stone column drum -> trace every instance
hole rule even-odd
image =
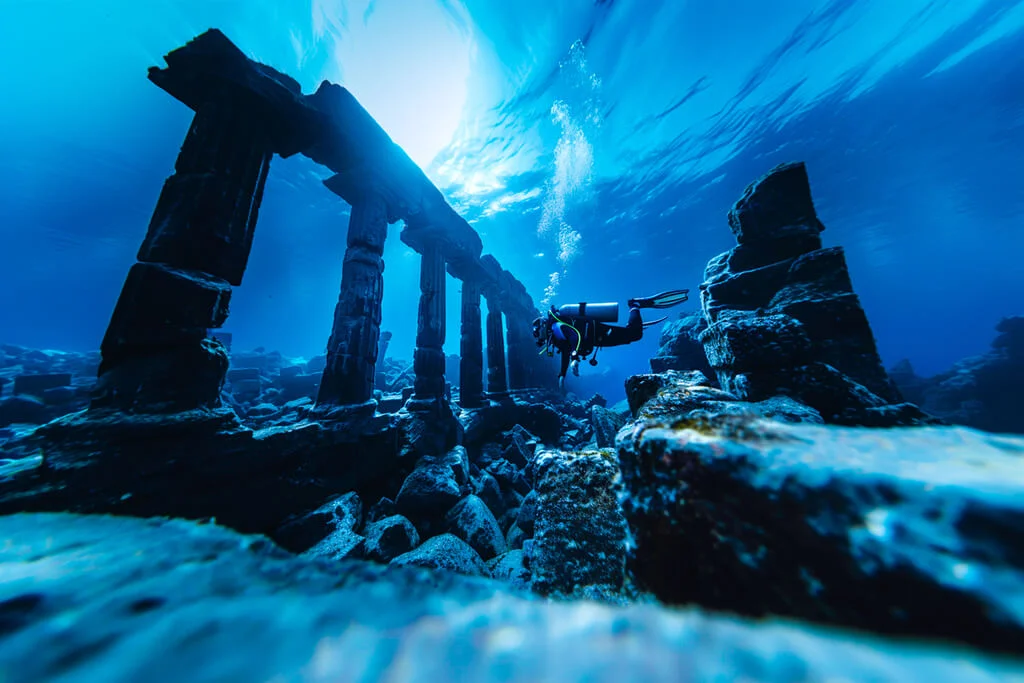
[[[175,172],[164,184],[136,263],[131,267],[101,345],[102,361],[90,408],[114,408],[131,412],[155,413],[217,407],[228,363],[226,351],[220,343],[207,337],[208,329],[222,326],[227,316],[232,285],[239,285],[245,272],[272,151],[258,121],[228,104],[209,103],[197,111],[175,164]]]

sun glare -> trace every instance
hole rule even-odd
[[[449,144],[458,128],[468,93],[467,87],[473,46],[471,38],[461,33],[444,9],[432,0],[410,0],[400,3],[348,2],[342,11],[341,4],[320,0],[315,3],[316,26],[333,38],[335,64],[341,84],[347,87],[390,135],[420,167],[426,169],[437,154]],[[339,22],[344,22],[344,29],[337,29]]]

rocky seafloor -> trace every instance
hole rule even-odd
[[[388,357],[379,366],[375,403],[329,410],[314,401],[324,358],[290,359],[266,351],[234,352],[218,408],[151,415],[88,406],[101,356],[3,346],[0,356],[0,680],[5,681],[837,681],[1024,681],[1024,437],[1010,435],[1022,405],[1011,381],[1021,369],[1021,317],[1001,322],[992,351],[928,382],[883,368],[838,247],[824,248],[803,165],[790,163],[752,184],[729,215],[738,246],[708,262],[699,309],[667,325],[650,372],[629,378],[623,403],[523,389],[462,410],[455,381],[443,416],[425,416],[406,407],[414,374],[409,364]],[[445,446],[429,437],[444,422]]]

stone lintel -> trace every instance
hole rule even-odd
[[[208,103],[229,101],[241,104],[250,115],[262,119],[274,152],[284,156],[290,156],[307,148],[319,137],[323,122],[321,113],[304,103],[299,83],[286,75],[248,58],[220,31],[213,28],[165,56],[166,67],[151,67],[147,75],[152,82],[197,112]]]

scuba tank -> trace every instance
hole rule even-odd
[[[594,321],[606,323],[614,323],[618,322],[619,316],[619,305],[617,302],[603,303],[593,303],[581,302],[577,304],[567,304],[558,308],[557,315],[564,318],[586,318]]]

